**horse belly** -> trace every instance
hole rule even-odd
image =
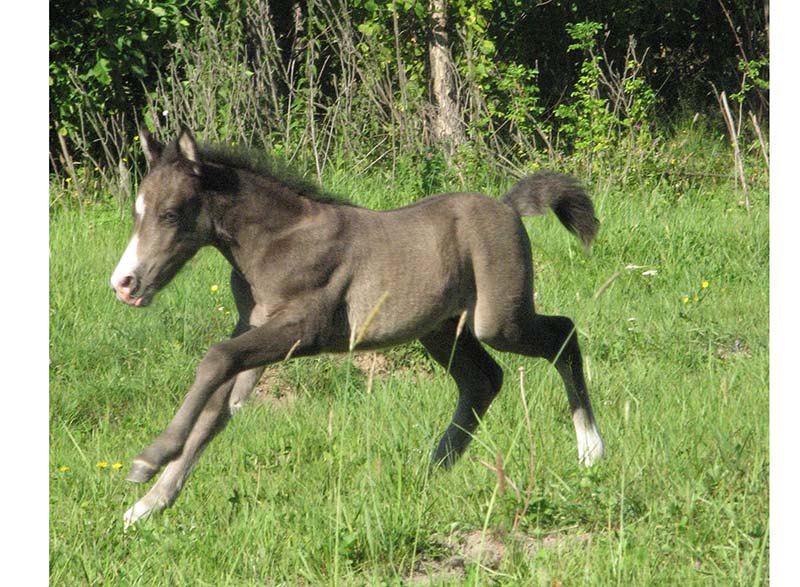
[[[388,346],[416,339],[430,331],[444,320],[458,314],[470,296],[468,282],[456,264],[442,263],[440,259],[420,265],[410,259],[386,267],[378,276],[376,271],[360,286],[352,289],[348,306],[348,316],[350,325],[359,348],[372,348]]]

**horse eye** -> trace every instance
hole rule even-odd
[[[163,213],[162,213],[160,217],[162,221],[171,224],[173,224],[177,222],[179,218],[178,214],[173,210],[169,210]]]

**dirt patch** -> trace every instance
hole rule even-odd
[[[282,376],[282,364],[278,363],[267,367],[252,394],[253,401],[264,403],[282,409],[290,406],[297,398],[299,394],[298,389],[287,381],[286,377]],[[356,352],[352,356],[342,355],[331,355],[330,359],[340,365],[349,359],[353,366],[363,374],[365,378],[367,389],[371,389],[374,380],[386,378],[415,371],[408,367],[400,366],[385,354],[378,352]]]
[[[451,535],[451,544],[459,552],[465,563],[477,563],[488,568],[494,569],[498,568],[506,553],[506,548],[502,536],[491,531],[483,532],[479,530],[474,530],[462,535]]]
[[[583,544],[591,539],[591,533],[572,533],[565,531],[555,531],[540,537],[534,537],[521,533],[507,534],[490,530],[485,533],[479,529],[466,532],[455,532],[444,540],[445,549],[449,552],[449,556],[436,559],[427,559],[423,558],[416,563],[414,571],[407,581],[411,585],[433,585],[452,580],[465,578],[469,566],[477,564],[489,570],[498,570],[510,547],[506,545],[514,543],[521,547],[527,557],[532,557],[539,551],[545,549],[555,549],[566,544]]]
[[[359,352],[352,355],[351,361],[353,365],[369,377],[371,373],[373,377],[387,377],[393,375],[394,371],[390,362],[386,355],[376,352]]]
[[[739,339],[736,339],[732,344],[717,347],[716,352],[717,357],[724,360],[729,359],[736,356],[746,358],[750,358],[750,351],[743,345]]]
[[[573,534],[565,532],[553,532],[539,538],[535,538],[520,534],[524,550],[527,555],[533,555],[538,551],[544,549],[555,549],[565,544],[584,544],[590,541],[592,537],[592,533],[586,532]]]
[[[294,403],[298,396],[298,392],[296,388],[285,381],[281,376],[280,369],[280,365],[276,364],[267,367],[252,393],[252,400],[257,402],[264,403],[280,409],[284,409]]]

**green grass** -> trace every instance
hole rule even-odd
[[[410,353],[388,353],[395,375],[376,377],[371,387],[349,363],[330,357],[299,360],[280,366],[279,377],[298,394],[288,406],[252,402],[206,451],[174,507],[123,532],[122,514],[147,488],[124,482],[131,458],[167,424],[192,379],[194,366],[209,346],[229,334],[234,322],[225,262],[213,251],[203,251],[145,311],[131,310],[115,300],[106,283],[128,237],[129,213],[95,205],[84,215],[57,205],[51,216],[50,575],[53,585],[104,584],[125,585],[404,584],[416,569],[433,573],[459,552],[458,542],[475,530],[506,548],[500,561],[481,565],[467,556],[464,569],[438,575],[437,584],[594,585],[765,584],[768,580],[768,195],[763,187],[752,194],[755,207],[748,215],[727,183],[699,179],[678,185],[655,181],[595,188],[592,193],[603,225],[592,256],[587,257],[553,216],[527,220],[536,265],[537,305],[542,312],[570,315],[579,326],[597,418],[607,446],[607,457],[592,470],[580,470],[565,395],[554,369],[545,362],[496,353],[506,372],[506,384],[463,460],[449,473],[427,477],[428,457],[454,409],[455,390],[444,372],[425,360],[416,346]],[[329,187],[351,192],[356,201],[376,208],[411,200],[413,193],[391,191],[384,182],[336,175]],[[511,488],[498,492],[497,473],[480,462],[495,463],[499,452],[507,475],[521,492],[533,485],[527,510],[515,532],[511,526],[525,499]],[[534,443],[528,444],[518,371],[522,367]],[[559,545],[532,549],[535,540],[559,534]],[[593,296],[614,273],[620,273],[598,300]],[[505,186],[469,185],[498,195]],[[536,463],[532,480],[527,477],[530,451]]]

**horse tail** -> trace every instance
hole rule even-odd
[[[569,176],[553,172],[540,172],[523,178],[509,189],[501,200],[513,209],[521,216],[529,216],[545,214],[550,208],[566,228],[578,237],[586,250],[590,248],[599,228],[599,221],[595,216],[593,204],[578,181]]]

